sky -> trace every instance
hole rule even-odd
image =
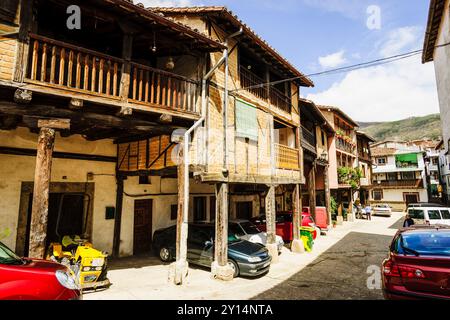
[[[424,0],[182,0],[134,0],[148,6],[225,5],[303,73],[308,75],[332,69],[374,60],[412,51],[422,49],[427,20],[429,1]],[[433,63],[422,65],[420,54],[413,57],[389,64],[333,75],[324,75],[311,77],[315,84],[315,88],[302,88],[301,95],[317,104],[330,105],[339,107],[356,120],[365,122],[398,120],[415,116],[421,116],[439,112],[436,84]]]

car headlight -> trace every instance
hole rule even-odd
[[[68,289],[75,290],[79,290],[80,288],[78,282],[75,277],[71,275],[68,271],[62,270],[57,270],[55,274],[56,277],[59,283],[64,287]]]
[[[248,262],[253,263],[260,262],[263,260],[259,257],[249,257],[248,260]]]

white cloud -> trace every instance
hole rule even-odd
[[[307,98],[313,100],[318,104],[333,105],[341,108],[357,121],[385,121],[398,120],[414,116],[421,116],[439,112],[436,84],[433,64],[422,64],[420,54],[413,57],[397,61],[393,63],[349,72],[341,81],[335,83],[328,89],[322,92],[308,95]],[[421,39],[418,35],[418,28],[412,27],[398,29],[391,32],[379,48],[382,56],[391,55],[415,46],[420,45]],[[319,77],[316,81],[321,81]]]
[[[422,35],[422,28],[415,26],[405,27],[393,30],[388,35],[388,39],[382,46],[380,53],[383,57],[387,57],[395,55],[402,53],[407,50],[417,49],[417,46]]]
[[[140,3],[144,4],[145,7],[180,7],[191,6],[193,5],[191,0],[135,0],[134,2],[135,4]]]
[[[341,66],[347,62],[347,60],[344,56],[345,51],[343,50],[342,50],[335,53],[325,56],[321,57],[319,57],[319,64],[324,68],[333,68]]]

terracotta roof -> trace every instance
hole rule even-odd
[[[277,60],[296,77],[298,77],[302,85],[309,87],[314,87],[313,81],[303,74],[286,59],[264,40],[252,29],[224,6],[198,6],[196,7],[150,7],[149,10],[165,14],[166,15],[176,15],[191,14],[195,15],[204,14],[214,14],[212,13],[220,14],[238,27],[242,27],[245,34],[249,36],[254,41],[271,55],[275,59]]]
[[[434,53],[436,44],[439,34],[439,30],[441,23],[445,7],[446,0],[431,0],[429,9],[428,20],[425,37],[423,50],[422,61],[424,63],[432,61],[434,58]]]
[[[337,107],[332,106],[318,105],[319,109],[322,111],[331,111],[338,114],[349,123],[349,124],[354,126],[355,127],[359,127],[359,125],[349,116],[339,108]]]
[[[378,147],[372,148],[371,146],[371,153],[373,157],[382,156],[395,155],[397,151],[395,148],[384,148]]]
[[[173,19],[166,17],[160,13],[151,11],[146,9],[142,3],[134,4],[132,0],[107,0],[106,2],[114,4],[116,8],[117,7],[123,10],[130,12],[130,11],[134,12],[138,15],[143,16],[168,27],[177,31],[181,33],[190,38],[195,38],[201,42],[206,44],[212,48],[219,49],[221,50],[225,48],[225,45],[213,39],[212,38],[196,29],[194,29]]]

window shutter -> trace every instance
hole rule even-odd
[[[257,108],[240,100],[236,100],[236,137],[247,138],[251,140],[258,141],[258,136],[257,113]]]

